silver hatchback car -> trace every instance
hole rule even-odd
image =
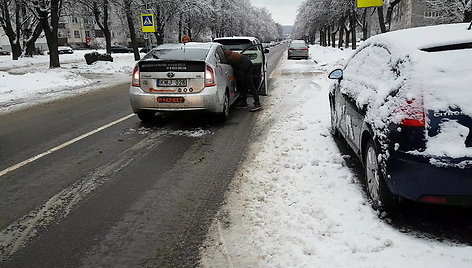
[[[304,40],[293,40],[290,44],[288,50],[288,59],[298,58],[307,59],[309,58],[309,47]]]
[[[136,65],[133,72],[129,95],[132,109],[142,121],[148,121],[153,119],[156,112],[205,111],[216,113],[223,121],[229,117],[229,109],[239,95],[236,88],[236,83],[232,67],[227,63],[221,44],[215,43],[188,43],[186,44],[164,44],[153,49],[141,60]]]

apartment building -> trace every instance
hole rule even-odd
[[[84,48],[88,47],[90,42],[97,38],[103,37],[103,33],[96,24],[94,18],[91,16],[61,16],[59,23],[58,37],[59,45],[68,45],[74,48]]]
[[[433,25],[449,22],[450,21],[445,21],[440,11],[436,11],[432,10],[426,5],[424,0],[402,0],[395,8],[393,12],[392,21],[392,30]]]

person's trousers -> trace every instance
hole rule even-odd
[[[248,91],[251,93],[254,99],[254,105],[260,105],[260,101],[259,96],[257,92],[257,90],[254,84],[253,75],[253,67],[251,64],[248,68],[241,70],[235,70],[237,81],[238,89],[240,90],[241,96],[241,103],[247,103],[247,99]]]

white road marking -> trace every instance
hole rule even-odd
[[[85,138],[97,133],[101,131],[117,124],[130,118],[134,116],[134,114],[130,114],[126,116],[112,122],[75,138],[60,145],[51,149],[47,150],[47,151],[32,157],[26,160],[16,164],[10,167],[0,171],[0,177],[8,173],[20,168],[41,158],[59,150],[64,148]]]

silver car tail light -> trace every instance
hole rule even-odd
[[[205,76],[205,87],[209,87],[216,86],[215,79],[215,74],[213,68],[207,65],[206,67]]]
[[[136,65],[133,71],[132,78],[132,86],[139,87],[140,87],[140,76],[139,65]]]

